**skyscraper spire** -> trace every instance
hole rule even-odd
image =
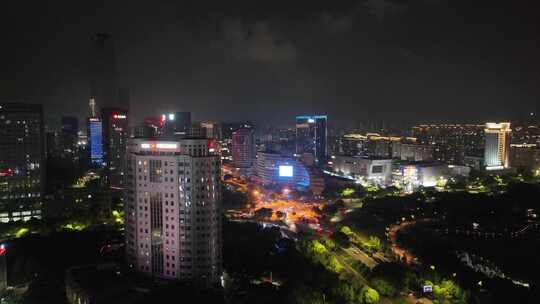
[[[96,108],[95,97],[93,96],[91,96],[89,100],[90,116],[91,118],[95,118],[96,116]]]

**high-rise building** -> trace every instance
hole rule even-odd
[[[89,63],[90,95],[94,97],[99,104],[106,107],[118,106],[119,99],[118,95],[116,65],[115,50],[113,40],[110,34],[104,33],[98,33],[91,37],[91,45]]]
[[[61,141],[61,137],[59,133],[55,131],[49,130],[45,132],[45,144],[46,158],[49,159],[60,159],[63,155],[63,149]]]
[[[119,108],[103,108],[101,112],[103,147],[103,158],[107,185],[108,183],[111,187],[122,188],[124,184],[125,164],[125,158],[127,145],[127,141],[129,136],[129,123],[127,110]]]
[[[126,224],[126,248],[128,263],[139,272],[155,277],[195,282],[207,286],[219,284],[222,274],[221,203],[220,190],[220,158],[213,154],[208,147],[209,143],[208,139],[180,139],[175,141],[139,139],[130,139],[128,146]]]
[[[45,142],[42,106],[30,104],[0,103],[0,222],[5,222],[21,220],[28,220],[33,217],[40,218],[43,194],[45,173]]]
[[[296,154],[310,153],[314,155],[315,159],[317,165],[321,166],[325,165],[328,153],[327,152],[327,115],[317,115],[313,116],[296,116]]]
[[[102,123],[101,119],[97,115],[96,106],[96,102],[95,97],[89,97],[89,105],[90,115],[87,120],[87,148],[89,164],[89,168],[101,168],[103,164],[103,156]]]
[[[226,141],[232,139],[232,136],[233,132],[241,128],[254,128],[254,124],[250,122],[224,122],[222,123],[221,124],[221,139]]]
[[[191,117],[191,112],[176,112],[172,113],[162,114],[162,120],[164,123],[164,135],[169,136],[186,136],[192,126]]]
[[[213,139],[220,139],[220,134],[219,125],[215,123],[206,121],[207,122],[202,122],[200,123],[201,127],[205,130],[206,138]]]
[[[89,153],[89,166],[92,168],[101,168],[103,165],[103,157],[102,122],[100,118],[90,117],[87,122],[87,139],[88,143],[87,145],[87,149]]]
[[[61,119],[61,130],[60,135],[61,139],[60,140],[62,151],[64,155],[73,159],[74,156],[76,156],[79,126],[78,119],[77,117],[67,116],[63,116]]]
[[[254,133],[253,129],[246,128],[242,128],[233,132],[232,137],[232,158],[234,166],[244,171],[249,172],[253,165],[253,162],[255,158],[255,148]]]
[[[484,160],[484,164],[487,170],[497,170],[504,169],[509,167],[509,152],[511,137],[510,139],[511,133],[510,123],[486,123],[485,128],[485,139]]]

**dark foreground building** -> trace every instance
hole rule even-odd
[[[40,218],[44,185],[45,169],[45,152],[43,117],[43,113],[41,105],[28,104],[0,103],[0,222],[23,220],[28,220],[33,217]]]

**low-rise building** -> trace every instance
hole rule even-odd
[[[466,166],[449,165],[441,162],[413,162],[407,163],[399,164],[394,172],[394,184],[398,185],[407,191],[411,192],[420,187],[427,187],[444,186],[450,177],[459,176],[468,176],[470,172],[470,168]]]
[[[335,156],[332,160],[332,167],[335,174],[344,177],[357,180],[365,180],[381,186],[385,186],[390,184],[392,180],[392,160],[388,158],[365,157],[359,156]]]

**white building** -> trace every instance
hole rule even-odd
[[[487,170],[500,170],[509,168],[509,158],[510,138],[511,132],[510,123],[486,123],[485,132],[484,164]]]
[[[450,177],[461,176],[468,176],[470,172],[470,167],[464,166],[449,165],[441,162],[414,162],[412,163],[400,165],[394,174],[394,183],[400,186],[407,191],[411,192],[419,187],[434,187],[440,185],[445,185]]]
[[[154,277],[190,281],[207,286],[218,284],[222,274],[221,206],[219,173],[220,169],[220,162],[218,157],[209,152],[207,139],[184,139],[175,141],[132,139],[128,142],[126,210],[126,248],[128,263],[138,271]]]
[[[364,179],[368,181],[381,186],[385,186],[390,184],[392,180],[392,160],[379,158],[355,156],[335,156],[332,160],[332,166],[335,173],[341,176],[358,180]]]

